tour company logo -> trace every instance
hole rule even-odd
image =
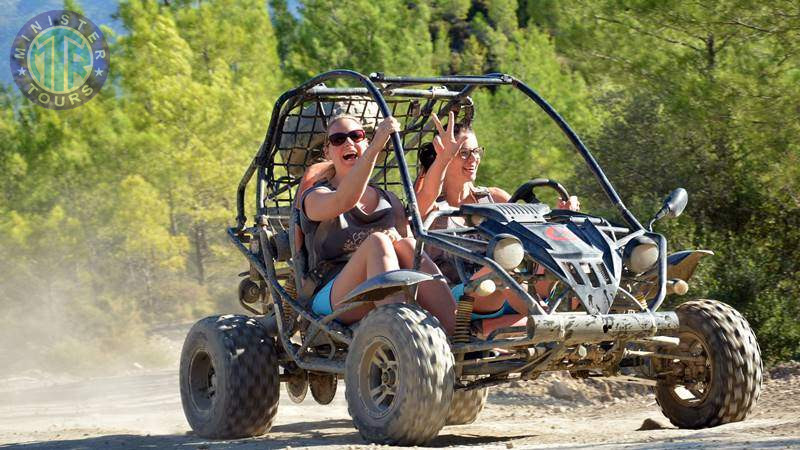
[[[38,15],[27,22],[17,34],[12,46],[10,59],[12,74],[17,85],[25,96],[34,103],[50,109],[63,110],[75,108],[89,101],[100,89],[108,77],[109,61],[109,49],[102,31],[90,20],[78,13],[66,10],[53,10]]]

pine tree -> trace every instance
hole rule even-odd
[[[339,68],[355,70],[362,73],[381,72],[396,74],[429,75],[432,71],[432,46],[428,24],[431,10],[425,2],[412,3],[396,0],[387,0],[379,2],[364,0],[335,1],[331,0],[311,0],[302,3],[300,10],[302,17],[298,25],[298,36],[291,49],[287,66],[296,81],[303,81],[321,72]]]

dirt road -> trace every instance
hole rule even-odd
[[[323,408],[308,397],[303,404],[297,405],[282,397],[276,422],[270,434],[260,438],[236,441],[207,441],[190,434],[181,410],[176,368],[93,379],[56,379],[37,374],[0,380],[0,448],[98,449],[115,448],[217,448],[257,449],[283,447],[311,447],[315,448],[368,447],[351,425],[341,389],[333,404]],[[763,394],[754,414],[744,422],[698,431],[674,429],[660,414],[652,396],[640,390],[619,385],[589,384],[548,375],[544,380],[492,390],[488,405],[475,424],[445,428],[430,446],[465,448],[551,448],[555,447],[646,448],[779,448],[800,447],[800,367],[794,366],[777,372],[776,377],[765,381]],[[636,431],[648,417],[666,425],[666,429]]]

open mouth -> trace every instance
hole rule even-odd
[[[353,161],[357,159],[358,158],[358,154],[355,152],[347,152],[343,154],[342,158],[346,161]]]

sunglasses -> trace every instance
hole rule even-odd
[[[485,153],[485,149],[482,147],[478,147],[471,149],[461,149],[458,154],[461,159],[465,160],[469,159],[470,155],[474,156],[477,160],[478,159],[482,158]]]
[[[339,146],[345,143],[348,138],[352,140],[353,144],[364,140],[366,136],[364,129],[359,130],[352,130],[348,132],[335,133],[328,136],[328,139],[331,144],[335,146]]]

